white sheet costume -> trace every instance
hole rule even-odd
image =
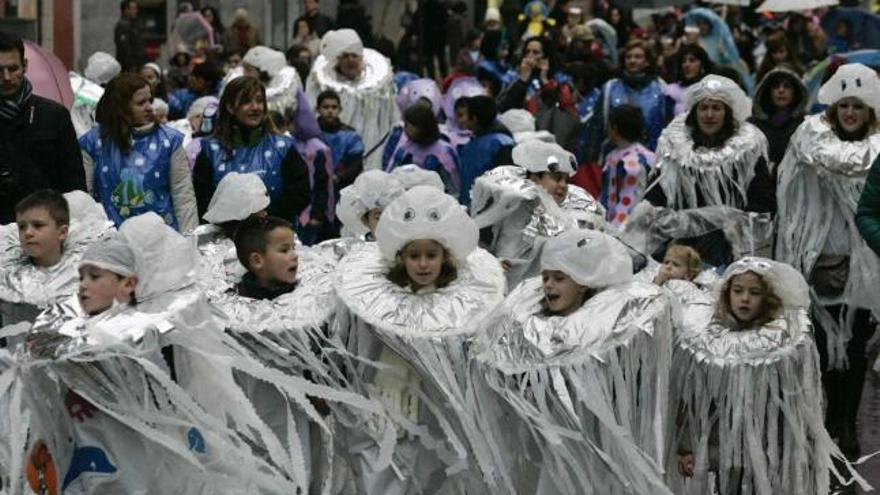
[[[378,370],[359,368],[352,371],[352,379],[372,397],[382,399],[391,420],[386,422],[360,421],[349,425],[349,453],[360,483],[358,494],[408,494],[434,491],[444,487],[460,494],[468,486],[472,493],[487,492],[479,477],[480,463],[489,458],[485,439],[473,419],[467,352],[468,344],[480,327],[479,323],[504,296],[504,277],[498,260],[477,247],[477,228],[453,198],[429,186],[415,186],[392,203],[383,213],[377,229],[377,242],[369,244],[343,258],[337,270],[336,289],[342,305],[337,318],[337,330],[353,353],[382,363]],[[388,281],[387,274],[407,242],[420,239],[433,239],[449,250],[457,268],[457,278],[444,288],[413,290]]]
[[[69,233],[64,243],[61,260],[54,266],[45,268],[35,266],[24,254],[19,243],[18,226],[14,223],[0,226],[0,324],[9,325],[22,321],[33,321],[40,311],[56,301],[76,293],[79,282],[77,267],[82,254],[91,243],[115,230],[101,206],[88,195],[80,190],[64,194],[70,213]]]
[[[547,316],[541,277],[529,278],[515,288],[487,323],[489,328],[479,338],[474,374],[477,381],[482,425],[496,441],[504,470],[497,476],[505,482],[503,493],[573,494],[577,493],[616,494],[671,494],[664,486],[658,463],[662,463],[665,444],[663,429],[667,413],[667,392],[673,321],[669,296],[658,286],[632,281],[632,264],[625,248],[610,236],[596,231],[572,230],[546,241],[542,258],[542,269],[563,271],[577,283],[596,292],[569,316]]]
[[[77,137],[80,137],[96,125],[95,116],[96,107],[104,92],[103,86],[121,72],[121,64],[111,55],[99,51],[92,54],[89,58],[83,75],[70,71],[69,76],[71,85],[74,95],[74,102],[70,110],[71,118]]]
[[[332,89],[339,93],[341,100],[341,109],[340,120],[355,129],[362,138],[367,153],[373,150],[369,157],[365,157],[365,169],[374,169],[381,168],[382,151],[376,148],[400,119],[399,111],[395,100],[396,88],[393,81],[393,72],[390,62],[377,51],[364,47],[355,31],[348,29],[326,32],[321,43],[322,51],[315,61],[306,84],[306,93],[310,102],[316,103],[318,94],[327,89]],[[364,67],[361,77],[354,81],[342,80],[336,70],[337,58],[345,53],[362,54]]]
[[[538,173],[552,171],[574,175],[573,156],[556,144],[534,140],[518,144],[513,150],[513,161],[518,165],[496,167],[477,178],[472,191],[471,215],[480,228],[492,227],[492,241],[486,248],[500,259],[508,261],[511,265],[507,272],[508,285],[511,289],[522,280],[538,273],[538,263],[543,242],[571,228],[581,228],[604,229],[604,207],[582,188],[569,184],[565,199],[559,204],[539,185],[527,178],[527,172]]]
[[[734,276],[749,272],[757,273],[783,304],[782,311],[776,318],[759,327],[739,330],[726,319],[715,319],[700,331],[685,332],[680,335],[674,354],[671,382],[678,385],[672,388],[671,404],[679,411],[679,425],[671,439],[667,468],[670,486],[676,494],[702,494],[712,492],[710,472],[715,472],[720,495],[751,493],[758,495],[785,494],[828,494],[830,473],[839,474],[831,459],[842,460],[842,455],[824,428],[819,361],[808,316],[809,290],[802,276],[788,265],[762,258],[747,257],[732,264],[717,285],[716,298],[726,297],[722,290]],[[676,453],[689,453],[695,457],[694,477],[686,483],[678,473]]]
[[[824,115],[807,116],[794,134],[784,158],[779,166],[778,191],[778,231],[775,258],[795,266],[809,281],[814,270],[825,255],[848,256],[844,286],[838,295],[814,293],[813,303],[820,325],[826,330],[830,365],[838,369],[846,368],[846,348],[852,333],[852,321],[837,321],[821,307],[842,303],[854,308],[869,308],[876,316],[880,315],[880,298],[876,295],[880,287],[880,257],[869,248],[855,225],[855,212],[871,165],[880,154],[880,132],[875,130],[859,141],[844,141],[837,136]],[[859,64],[843,65],[820,90],[820,102],[830,105],[845,97],[852,96],[859,98],[880,116],[880,82],[872,70]]]

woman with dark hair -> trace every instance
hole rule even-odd
[[[620,77],[608,81],[603,88],[602,94],[596,101],[592,115],[587,124],[586,158],[588,162],[597,162],[607,144],[606,134],[608,115],[611,109],[622,104],[630,104],[642,108],[644,116],[647,136],[644,144],[653,151],[657,146],[657,140],[666,125],[673,117],[673,101],[664,91],[664,85],[656,73],[656,58],[650,45],[645,40],[633,39],[622,49],[623,72]]]
[[[199,11],[212,27],[215,43],[219,43],[225,34],[226,29],[222,22],[218,10],[212,6],[205,6]]]
[[[874,331],[871,314],[880,315],[879,281],[880,259],[859,233],[856,224],[856,209],[872,165],[880,154],[880,128],[876,122],[880,107],[880,80],[874,70],[861,64],[845,64],[819,90],[818,101],[829,106],[825,113],[807,117],[792,137],[788,149],[779,167],[777,196],[779,204],[776,259],[791,264],[803,274],[811,286],[813,322],[823,373],[822,379],[827,395],[826,427],[848,458],[857,459],[860,451],[856,429],[856,420],[867,367],[866,346]]]
[[[559,71],[558,62],[556,55],[556,48],[551,39],[544,37],[533,37],[525,40],[522,45],[522,54],[516,74],[517,78],[507,85],[502,91],[498,98],[499,102],[499,113],[514,108],[524,108],[528,99],[538,92],[555,88],[561,84],[569,82],[570,78],[564,73]]]
[[[799,76],[803,76],[803,68],[799,61],[788,40],[782,33],[768,37],[765,43],[767,49],[766,54],[761,63],[756,74],[756,81],[761,81],[768,72],[775,67],[785,66],[795,73]]]
[[[443,180],[446,192],[454,197],[458,197],[461,184],[459,173],[460,165],[459,156],[454,146],[442,138],[434,112],[429,104],[420,101],[405,110],[403,115],[404,125],[404,133],[395,149],[391,154],[391,158],[387,171],[408,164],[415,164],[425,169],[437,172]]]
[[[192,173],[200,217],[206,211],[217,184],[228,172],[254,173],[261,177],[269,192],[270,202],[267,213],[295,223],[298,216],[310,203],[309,171],[297,150],[293,139],[279,133],[269,118],[265,89],[258,79],[244,76],[235,79],[226,86],[220,100],[219,113],[214,135],[203,140],[201,150]],[[315,185],[322,188],[326,185]]]
[[[677,210],[689,210],[711,206],[725,206],[745,211],[775,212],[774,186],[767,165],[767,140],[759,129],[745,121],[751,111],[752,103],[739,86],[729,79],[714,74],[689,87],[685,95],[686,110],[669,124],[659,138],[656,152],[657,160],[653,170],[659,173],[651,180],[645,198],[656,206],[662,206]],[[698,237],[689,242],[711,266],[723,266],[733,261],[732,247],[719,231]]]
[[[677,55],[677,72],[675,75],[677,82],[667,85],[667,93],[675,102],[674,111],[674,115],[678,115],[684,111],[684,94],[687,88],[693,84],[699,82],[705,76],[714,72],[714,65],[705,50],[698,45],[692,44],[683,44],[679,49]]]
[[[769,168],[775,176],[777,166],[783,158],[791,137],[804,119],[809,95],[801,79],[797,73],[784,66],[780,66],[769,71],[760,81],[756,88],[752,113],[749,122],[757,126],[768,139],[769,147]]]
[[[108,83],[96,109],[96,126],[80,138],[88,188],[95,198],[101,202],[108,216],[118,226],[126,219],[151,211],[156,213],[169,225],[182,232],[192,231],[198,224],[195,207],[195,199],[186,156],[183,146],[183,135],[167,126],[154,123],[150,85],[142,76],[124,73],[118,76]]]

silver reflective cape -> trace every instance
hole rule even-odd
[[[523,493],[534,488],[543,493],[636,493],[669,494],[662,481],[664,438],[663,426],[666,417],[669,362],[671,357],[672,307],[664,291],[654,285],[633,282],[605,289],[588,300],[580,309],[567,317],[543,316],[542,309],[543,290],[541,278],[531,278],[519,285],[493,314],[487,331],[481,336],[474,364],[482,426],[504,448],[495,453],[504,469],[500,474],[509,493]],[[524,453],[521,457],[509,453]]]
[[[342,110],[340,120],[355,129],[361,136],[366,150],[369,151],[379,144],[391,130],[395,123],[400,120],[399,111],[395,100],[396,88],[393,82],[393,71],[389,62],[384,56],[372,49],[363,49],[363,59],[365,68],[360,80],[354,83],[341,82],[335,70],[335,64],[322,55],[318,56],[314,63],[306,84],[306,93],[310,103],[315,104],[319,92],[331,88],[340,94]],[[365,168],[370,169],[381,168],[381,152],[375,152],[366,159]]]
[[[846,346],[851,336],[850,323],[837,321],[821,307],[825,305],[845,303],[852,307],[871,309],[875,315],[880,315],[880,298],[876,295],[880,287],[880,257],[869,248],[855,226],[855,212],[871,165],[880,153],[880,132],[875,132],[862,141],[842,141],[834,133],[822,115],[815,115],[806,118],[792,137],[788,150],[779,167],[776,259],[794,266],[809,280],[818,257],[824,253],[839,251],[845,246],[849,258],[849,274],[843,294],[838,297],[820,297],[813,294],[814,309],[828,337],[829,362],[837,369],[846,365]]]
[[[459,494],[463,483],[476,493],[487,490],[479,481],[479,470],[491,473],[489,443],[474,421],[473,394],[468,375],[468,344],[481,326],[480,322],[503,297],[505,282],[499,261],[479,248],[468,256],[465,266],[458,266],[458,278],[445,288],[414,293],[391,282],[386,277],[389,267],[374,244],[368,244],[343,259],[337,271],[336,287],[342,308],[337,316],[336,330],[347,341],[349,349],[361,356],[379,362],[379,369],[374,373],[361,371],[353,376],[361,389],[385,402],[391,422],[381,425],[351,425],[350,453],[355,462],[364,466],[360,480],[365,493],[402,493],[409,489],[435,490],[444,482],[455,485]]]
[[[686,114],[680,114],[665,128],[659,137],[654,168],[661,173],[653,187],[661,187],[666,196],[669,208],[680,209],[699,207],[698,198],[702,198],[703,205],[710,206],[726,205],[743,209],[746,204],[746,194],[748,187],[755,175],[755,165],[762,156],[767,160],[768,146],[766,138],[758,128],[746,122],[740,124],[735,134],[721,148],[711,149],[701,147],[695,150],[689,127],[685,124]]]
[[[88,246],[100,238],[114,231],[113,223],[108,221],[102,210],[98,213],[88,212],[81,218],[72,217],[68,236],[65,242],[61,262],[49,268],[35,267],[21,251],[16,223],[0,226],[0,315],[5,326],[20,321],[32,321],[42,308],[46,307],[56,300],[77,293],[79,280],[78,264]]]
[[[783,316],[756,330],[733,331],[715,321],[701,332],[682,334],[674,354],[671,382],[676,384],[671,398],[679,413],[677,433],[670,436],[670,454],[667,465],[670,486],[675,493],[699,495],[712,492],[708,472],[713,469],[720,478],[720,495],[751,493],[758,495],[783,494],[828,494],[830,472],[842,478],[831,458],[843,460],[843,456],[824,428],[820,374],[818,355],[811,337],[809,317],[804,309],[791,309]],[[695,477],[686,484],[678,473],[676,451],[692,450],[695,460]],[[853,471],[849,471],[865,489],[865,484]]]

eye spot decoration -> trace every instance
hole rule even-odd
[[[416,216],[416,213],[414,209],[410,208],[409,208],[404,211],[403,217],[403,221],[410,222],[414,220]]]
[[[583,238],[578,241],[576,245],[578,248],[582,248],[588,245],[592,242],[592,239],[588,238]]]
[[[436,209],[431,209],[427,212],[427,216],[430,221],[435,222],[439,221],[440,219],[440,214],[438,210]]]

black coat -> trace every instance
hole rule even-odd
[[[116,48],[116,59],[120,64],[123,71],[132,72],[138,71],[143,64],[147,62],[145,47],[142,37],[141,29],[137,22],[123,16],[117,23],[114,29],[114,40]]]
[[[24,105],[18,118],[10,123],[0,123],[0,224],[10,223],[15,220],[14,205],[27,195],[39,189],[50,188],[62,193],[74,190],[86,190],[85,175],[81,152],[68,110],[58,103],[33,94]]]

